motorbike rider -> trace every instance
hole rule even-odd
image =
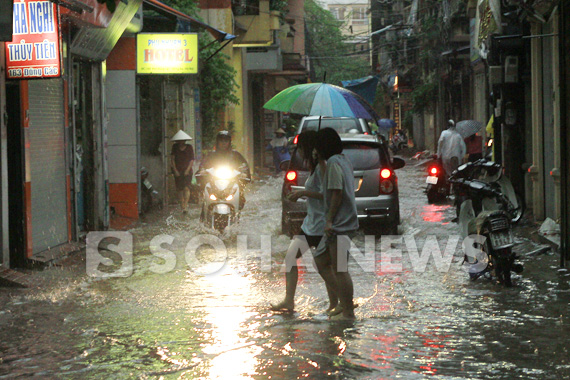
[[[249,182],[251,179],[250,167],[244,157],[238,152],[232,149],[231,133],[227,130],[219,131],[216,137],[215,150],[207,155],[201,162],[200,168],[200,172],[213,167],[226,166],[239,171],[243,173]],[[242,209],[245,203],[244,189],[245,185],[244,181],[240,181],[240,209]],[[206,183],[201,183],[202,188]]]
[[[448,176],[455,170],[456,170],[461,163],[466,153],[466,146],[462,137],[456,129],[454,121],[450,119],[448,122],[448,129],[443,131],[439,137],[437,155],[442,161],[443,166]]]

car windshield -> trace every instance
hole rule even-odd
[[[338,119],[334,119],[322,118],[321,121],[320,129],[327,128],[332,128],[340,134],[357,133],[363,133],[362,127],[358,120],[359,119],[348,118]],[[319,120],[317,119],[305,120],[305,124],[303,127],[303,131],[308,130],[312,130],[316,131],[319,127]]]
[[[351,142],[349,143],[343,143],[343,154],[351,161],[354,170],[372,170],[387,166],[388,160],[387,156],[378,145],[374,144],[358,143]],[[308,170],[297,150],[296,149],[292,157],[290,168],[294,170],[306,171]]]

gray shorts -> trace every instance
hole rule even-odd
[[[325,234],[319,243],[317,247],[313,252],[314,257],[320,256],[322,254],[329,251],[329,248],[334,241],[338,241],[337,247],[339,247],[347,252],[350,248],[350,243],[352,239],[356,234],[356,231],[350,231],[346,232],[335,232],[330,235]]]

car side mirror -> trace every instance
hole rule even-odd
[[[405,166],[405,161],[402,159],[398,157],[393,157],[392,162],[392,167],[394,170],[399,169]]]
[[[283,171],[287,171],[289,167],[290,161],[291,160],[284,160],[286,161],[282,161],[279,165],[280,170]]]

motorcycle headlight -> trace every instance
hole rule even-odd
[[[226,201],[231,201],[233,199],[233,195],[231,194],[226,197]]]
[[[209,197],[212,201],[216,201],[217,199],[217,197],[213,194],[212,193]]]
[[[228,167],[223,166],[216,169],[214,174],[217,178],[222,179],[229,179],[232,177],[233,171]]]

